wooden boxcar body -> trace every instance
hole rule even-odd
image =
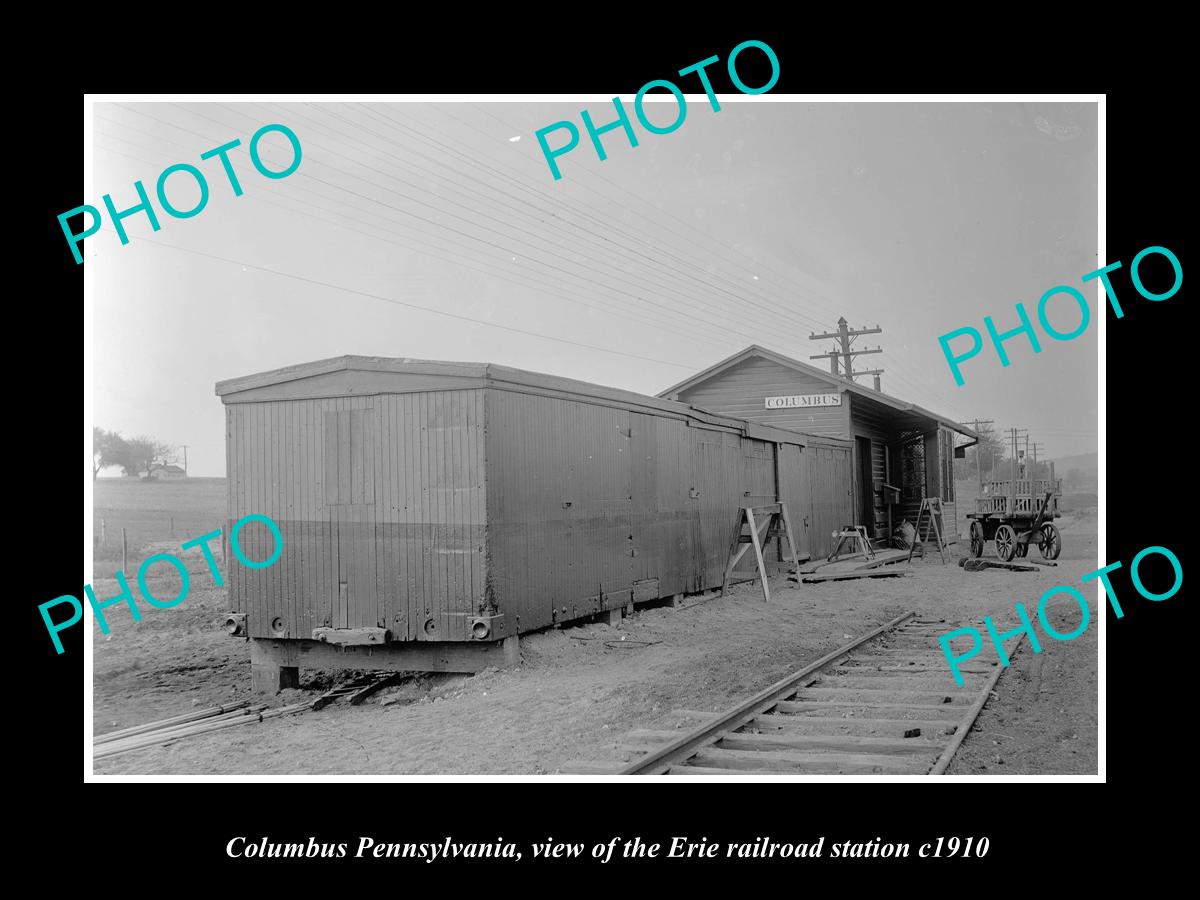
[[[494,365],[344,357],[222,382],[216,388],[226,408],[229,523],[256,512],[277,522],[285,544],[279,562],[262,570],[233,565],[229,582],[231,604],[248,638],[356,645],[355,633],[390,646],[437,642],[485,643],[641,601],[719,587],[742,506],[787,502],[803,552],[824,553],[831,532],[852,518],[849,444],[710,414],[682,403]],[[273,551],[269,530],[255,523],[242,528],[240,544],[250,559],[266,559]]]

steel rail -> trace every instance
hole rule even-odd
[[[929,774],[934,775],[943,775],[951,762],[959,747],[970,731],[976,719],[989,698],[994,687],[1006,666],[996,666],[981,692],[964,717],[963,721],[956,729],[955,733]],[[1020,637],[1009,656],[1011,660],[1024,643],[1024,632]]]
[[[861,645],[891,630],[916,615],[915,611],[910,611],[852,641],[749,698],[727,712],[703,724],[660,749],[648,753],[613,774],[622,775],[645,775],[664,774],[673,766],[681,764],[705,746],[718,740],[727,733],[737,729],[796,691],[798,683],[820,669],[848,654]]]

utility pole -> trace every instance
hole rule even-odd
[[[188,466],[187,459],[187,455],[188,445],[181,445],[181,449],[183,450],[183,467],[185,475],[187,474]]]
[[[845,318],[841,317],[838,321],[838,330],[832,333],[810,334],[810,340],[819,340],[832,339],[838,342],[840,348],[824,353],[810,356],[810,359],[818,359],[829,358],[830,362],[831,374],[838,375],[838,357],[842,358],[844,372],[839,373],[851,381],[859,375],[875,375],[875,389],[880,390],[879,376],[885,371],[881,369],[854,371],[851,360],[855,356],[882,352],[881,348],[854,350],[850,349],[854,339],[863,334],[881,333],[882,329],[877,324],[874,328],[850,329]]]
[[[1023,432],[1027,441],[1028,429],[1009,428],[1012,452],[1010,463],[1010,481],[1009,494],[1007,508],[1010,514],[1014,511],[1017,476],[1017,442],[1019,435]]]
[[[1037,464],[1039,451],[1045,449],[1045,445],[1040,442],[1031,442],[1030,446],[1032,451],[1032,460],[1031,477],[1036,479],[1037,471]]]
[[[976,446],[976,455],[977,470],[980,493],[982,495],[983,479],[981,452],[981,446],[977,441]],[[977,419],[965,424],[971,425],[972,429],[978,433],[981,425],[989,425],[994,424],[994,420],[981,420]]]

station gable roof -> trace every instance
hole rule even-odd
[[[900,412],[932,420],[974,440],[979,439],[976,432],[947,417],[939,415],[916,404],[904,401],[837,375],[833,374],[758,345],[750,345],[744,349],[658,394],[660,398],[678,400],[681,394],[718,376],[748,359],[755,357],[765,359],[813,378],[823,381],[836,390],[847,392]]]

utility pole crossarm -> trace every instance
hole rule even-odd
[[[883,331],[877,324],[874,328],[851,329],[844,317],[838,319],[838,328],[836,332],[818,334],[814,333],[810,334],[810,340],[836,340],[841,347],[822,354],[810,356],[810,359],[831,359],[831,374],[840,375],[852,381],[859,375],[876,375],[875,390],[881,390],[878,376],[883,373],[883,369],[855,371],[852,361],[855,356],[878,353],[882,353],[882,348],[855,350],[851,349],[852,339],[860,335],[878,333]],[[837,362],[839,356],[842,360],[843,371],[839,374]]]

